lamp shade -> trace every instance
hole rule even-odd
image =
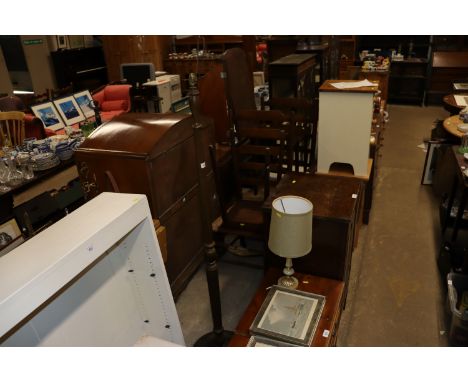
[[[312,248],[312,226],[313,206],[310,201],[302,197],[289,195],[276,198],[272,203],[272,211],[268,247],[273,253],[281,257],[290,258],[294,258],[303,256],[309,253]]]

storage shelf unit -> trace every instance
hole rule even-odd
[[[131,346],[149,336],[175,344],[184,345],[184,340],[154,229],[148,202],[144,195],[103,193],[46,230],[29,240],[0,259],[0,345],[5,346]]]
[[[379,35],[375,36],[357,36],[357,51],[368,50],[371,52],[379,48],[384,56],[389,56],[392,49],[404,55],[405,60],[401,61],[392,61],[390,67],[389,90],[388,101],[391,103],[409,103],[423,105],[425,101],[426,93],[430,71],[430,63],[432,36],[425,35],[405,36],[401,35],[391,36],[385,36]]]

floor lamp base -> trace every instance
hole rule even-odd
[[[227,347],[234,333],[231,331],[224,330],[218,333],[216,332],[211,332],[204,335],[197,340],[194,345],[196,347]]]

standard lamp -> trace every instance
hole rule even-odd
[[[298,282],[297,278],[293,277],[294,271],[292,267],[292,259],[304,256],[310,252],[312,248],[312,218],[313,206],[311,202],[307,199],[297,196],[288,195],[279,197],[273,200],[271,218],[268,246],[271,251],[278,256],[286,258],[286,265],[283,271],[284,275],[278,281],[278,285],[294,289],[298,287]]]

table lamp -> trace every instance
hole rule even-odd
[[[284,275],[278,281],[278,285],[294,289],[298,287],[298,282],[297,278],[293,277],[294,271],[292,267],[292,259],[304,256],[310,252],[312,247],[312,216],[313,206],[311,202],[303,197],[289,195],[276,198],[272,203],[272,210],[268,246],[271,251],[278,256],[286,258],[286,265],[283,271]]]

